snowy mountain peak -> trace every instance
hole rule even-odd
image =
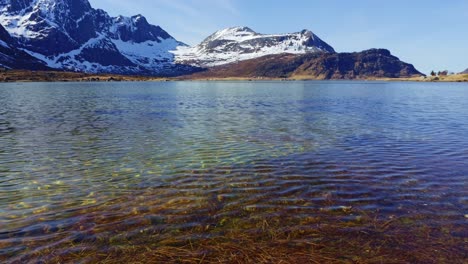
[[[300,32],[287,34],[260,34],[247,27],[233,27],[231,28],[223,29],[216,32],[195,47],[180,47],[174,53],[178,62],[196,66],[211,67],[264,56],[268,55],[285,53],[298,54],[323,52],[330,53],[335,53],[334,49],[309,30],[304,30]]]
[[[0,0],[0,8],[5,11],[10,13],[17,14],[22,14],[27,13],[33,11],[40,11],[44,14],[51,14],[58,9],[61,11],[68,11],[65,9],[76,9],[74,10],[68,10],[72,12],[72,14],[75,10],[79,10],[88,9],[92,7],[87,0]]]
[[[256,32],[251,29],[247,27],[232,27],[230,28],[223,29],[217,31],[204,40],[202,43],[208,43],[217,40],[239,40],[249,38],[251,38],[259,34],[256,33]]]
[[[120,15],[114,18],[115,23],[116,23],[129,26],[135,26],[136,23],[140,23],[141,22],[147,24],[148,24],[146,18],[141,15],[137,15],[130,17]]]
[[[240,32],[244,31],[245,32],[251,32],[255,33],[252,29],[246,26],[237,26],[235,27],[227,28],[227,30],[235,31]],[[225,28],[224,30],[226,30]]]
[[[315,36],[313,32],[309,30],[305,29],[300,32],[302,34],[300,35],[308,36],[312,37]]]
[[[145,17],[141,15],[138,15],[130,17],[119,16],[113,19],[113,25],[110,26],[109,31],[114,39],[119,39],[124,41],[128,41],[137,43],[141,43],[147,41],[153,41],[160,42],[167,39],[174,39],[169,34],[160,27],[149,24]]]
[[[232,27],[230,28],[222,29],[215,32],[214,35],[223,36],[228,36],[232,35],[232,36],[248,34],[249,35],[253,35],[258,34],[250,28],[248,27]]]
[[[181,68],[190,69],[191,67],[174,64],[174,55],[169,52],[184,44],[176,40],[160,27],[151,24],[141,14],[130,17],[119,16],[112,17],[102,10],[92,8],[88,0],[0,0],[0,23],[19,44],[21,48],[33,56],[47,63],[49,67],[74,71],[123,73],[136,74],[173,74]]]
[[[20,1],[14,0],[5,0],[0,3],[0,7],[8,11],[0,13],[0,22],[9,32],[13,36],[20,39],[22,43],[27,43],[36,51],[50,56],[54,51],[61,52],[65,50],[78,47],[80,43],[88,40],[96,36],[94,29],[96,24],[90,22],[94,11],[87,0],[24,0]],[[55,43],[46,43],[49,47],[45,47],[39,43],[40,40],[49,41],[54,41]],[[88,30],[81,31],[75,30],[81,26],[87,26]],[[33,43],[28,43],[31,38],[38,41]],[[56,50],[50,46],[54,45],[58,46]]]

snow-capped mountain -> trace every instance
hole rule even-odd
[[[105,11],[92,8],[88,0],[0,0],[0,23],[19,43],[20,48],[37,58],[47,63],[49,67],[60,69],[97,73],[150,74],[164,74],[168,75],[183,71],[191,71],[190,67],[183,65],[175,65],[174,56],[170,51],[186,45],[175,39],[160,27],[149,24],[143,16],[139,15],[131,17],[110,17]]]
[[[0,25],[0,67],[4,68],[13,69],[27,69],[44,70],[48,69],[43,62],[31,56],[25,52],[16,48],[18,44],[15,39],[13,39],[5,29]]]
[[[234,27],[217,31],[195,47],[179,47],[175,52],[177,62],[196,66],[209,67],[221,65],[260,57],[268,55],[287,53],[294,54],[317,53],[335,53],[334,49],[309,30],[304,30],[298,33],[270,35],[260,34],[247,27]]]

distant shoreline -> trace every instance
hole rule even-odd
[[[288,78],[247,77],[196,77],[191,77],[190,75],[177,77],[162,77],[140,76],[117,75],[111,74],[93,74],[70,72],[46,71],[9,70],[0,72],[0,83],[31,82],[137,82],[141,81],[152,82],[177,81],[261,81],[328,81],[327,79],[316,79],[305,76],[295,76]],[[408,82],[451,82],[455,83],[460,82],[468,82],[468,74],[458,74],[438,77],[423,77],[401,78],[377,78],[343,79],[330,79],[329,81],[379,81],[395,82],[399,81]]]

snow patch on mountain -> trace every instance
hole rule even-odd
[[[9,45],[5,42],[1,40],[0,41],[0,46],[2,46],[6,48],[9,48]]]
[[[14,69],[28,69],[43,70],[48,69],[43,62],[30,55],[22,50],[17,48],[17,43],[4,28],[0,24],[0,64],[3,68]]]
[[[12,36],[17,37],[34,38],[39,37],[44,35],[39,32],[36,32],[28,29],[31,25],[35,25],[38,23],[34,22],[28,21],[28,16],[21,16],[19,15],[11,16],[6,13],[5,14],[2,10],[2,14],[0,14],[0,24],[2,24]]]
[[[101,63],[89,61],[82,58],[85,49],[100,49],[100,48],[108,50],[111,49],[116,49],[112,42],[108,41],[104,35],[100,34],[97,37],[89,40],[80,47],[79,48],[66,53],[61,54],[57,56],[46,56],[42,54],[24,50],[33,56],[46,62],[47,66],[53,68],[59,68],[68,70],[73,71],[78,71],[94,73],[103,72],[110,72],[117,69],[119,67],[113,67],[110,65],[104,65]]]
[[[162,68],[163,64],[172,63],[174,59],[174,55],[168,51],[172,50],[176,50],[180,43],[174,39],[159,39],[160,42],[152,41],[148,41],[140,43],[129,42],[123,41],[120,39],[112,39],[112,41],[120,52],[131,61],[136,64],[144,65],[146,67],[156,69]]]

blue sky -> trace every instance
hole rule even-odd
[[[114,16],[120,14],[128,16],[142,14],[153,24],[159,25],[179,40],[191,45],[196,44],[218,29],[234,26],[248,26],[260,33],[280,33],[295,32],[305,29],[310,29],[339,52],[359,51],[371,48],[386,48],[403,60],[412,63],[421,71],[427,73],[433,70],[448,70],[458,72],[468,68],[468,0],[437,1],[433,0],[355,0],[351,1],[343,0],[89,0],[95,8],[102,8]]]

